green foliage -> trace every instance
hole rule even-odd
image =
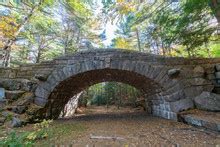
[[[214,24],[210,24],[215,17],[220,21],[219,10],[219,6],[214,5],[213,1],[205,0],[183,0],[178,3],[162,0],[158,0],[153,2],[143,1],[111,0],[102,0],[103,7],[96,6],[96,2],[89,0],[67,0],[61,1],[45,0],[43,1],[28,1],[24,3],[23,1],[12,1],[11,5],[1,6],[3,8],[9,10],[9,14],[1,16],[0,27],[0,48],[6,48],[8,40],[12,40],[12,45],[10,45],[9,54],[12,56],[10,62],[15,66],[26,63],[40,62],[46,60],[50,60],[58,56],[71,54],[79,50],[79,48],[87,48],[83,45],[83,41],[85,40],[100,47],[104,46],[103,42],[100,38],[99,32],[109,21],[118,26],[117,35],[112,41],[111,47],[129,49],[135,49],[141,51],[172,56],[201,56],[203,57],[218,54],[218,52],[203,46],[211,43],[217,44],[212,40],[219,41],[219,35],[216,34],[217,26]],[[102,11],[97,14],[99,7]]]
[[[213,56],[216,57],[220,57],[220,43],[216,43],[218,44],[210,44],[211,51]]]
[[[33,146],[33,142],[26,139],[26,138],[28,135],[28,133],[23,133],[18,135],[15,131],[14,131],[10,133],[5,140],[1,140],[0,142],[0,146],[5,147],[21,147],[26,146],[24,147],[29,147]]]
[[[188,56],[210,56],[209,50],[203,46],[209,44],[213,37],[217,38],[217,42],[219,39],[219,37],[215,37],[216,35],[217,26],[215,24],[211,24],[216,16],[218,10],[212,6],[211,2],[207,0],[185,0],[178,2],[174,2],[159,0],[153,3],[143,2],[135,2],[135,5],[139,8],[134,12],[130,11],[121,19],[118,31],[119,37],[113,40],[113,47],[121,46],[124,48],[139,48],[140,51],[142,47],[145,51],[149,51],[157,54],[161,54],[165,55],[174,56],[178,55],[183,56],[187,55]],[[139,36],[135,36],[137,28],[139,32]],[[139,38],[139,44],[137,44],[137,38]],[[146,48],[151,48],[151,50],[146,50]],[[129,46],[125,45],[129,43]],[[178,54],[181,52],[183,54]]]
[[[91,18],[92,14],[93,14],[92,7],[94,3],[89,0],[70,0],[60,1],[47,0],[43,1],[29,1],[27,2],[17,1],[9,5],[0,6],[9,10],[9,14],[3,17],[5,21],[0,21],[0,29],[4,29],[0,33],[0,47],[3,48],[5,47],[8,41],[6,40],[15,38],[13,41],[13,45],[9,46],[12,48],[11,55],[9,52],[9,56],[12,56],[11,59],[4,59],[11,62],[13,66],[17,66],[21,64],[26,63],[40,62],[46,60],[50,60],[54,58],[63,54],[68,54],[77,51],[80,45],[82,39],[86,36],[90,37],[90,35],[93,35],[90,30],[92,30],[94,23],[91,23],[97,18]],[[99,38],[94,36],[93,36],[93,38]]]
[[[8,135],[6,139],[0,141],[0,146],[5,147],[24,147],[22,146],[29,147],[34,146],[34,144],[36,140],[40,140],[48,137],[49,127],[51,125],[52,121],[50,120],[43,120],[43,122],[36,124],[35,123],[34,129],[35,130],[31,132],[17,133],[14,131],[13,131]]]
[[[107,101],[106,97],[105,97],[101,95],[94,95],[94,96],[91,101],[91,105],[98,105],[98,106],[102,105],[106,105],[107,103]]]
[[[48,137],[48,132],[50,124],[54,121],[51,120],[43,120],[42,122],[34,125],[35,131],[30,133],[26,138],[28,140],[34,141],[37,140],[43,139]]]
[[[13,115],[12,114],[8,114],[6,118],[6,121],[11,121],[13,119]]]
[[[90,88],[86,90],[88,92],[84,93],[84,94],[82,98],[79,99],[87,99],[87,104],[89,103],[92,105],[121,105],[125,104],[132,103],[137,99],[141,97],[141,92],[135,88],[129,85],[121,83],[113,82],[104,82],[106,83],[102,83],[91,86]]]
[[[177,45],[181,45],[185,46],[187,51],[191,54],[193,54],[193,50],[203,45],[208,42],[213,33],[216,29],[216,28],[211,27],[209,23],[213,18],[211,14],[211,10],[206,0],[200,1],[192,0],[188,0],[186,1],[182,1],[179,6],[175,7],[177,8],[168,7],[165,9],[161,10],[161,13],[157,13],[152,19],[152,22],[156,27],[152,33],[151,35],[160,40],[163,44],[169,48],[174,44]]]

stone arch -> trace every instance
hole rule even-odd
[[[46,117],[53,115],[54,118],[58,117],[58,111],[63,107],[58,104],[66,104],[69,98],[84,88],[100,82],[109,81],[114,81],[129,84],[143,91],[146,96],[146,100],[152,102],[152,113],[157,116],[161,116],[170,119],[176,119],[176,113],[171,111],[170,107],[169,102],[176,101],[184,97],[184,93],[181,89],[181,86],[179,80],[170,78],[167,73],[168,69],[167,67],[158,65],[150,65],[145,62],[141,61],[135,61],[125,60],[119,61],[109,57],[100,60],[100,59],[89,60],[80,62],[70,62],[66,65],[60,68],[55,69],[49,76],[45,82],[39,84],[35,92],[35,104],[42,106]],[[83,84],[85,85],[78,86],[79,83]],[[52,106],[57,109],[52,110]],[[66,88],[72,86],[72,88],[68,89]]]

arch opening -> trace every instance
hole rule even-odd
[[[93,114],[101,114],[120,113],[120,114],[124,113],[128,113],[145,111],[146,109],[144,94],[134,87],[127,84],[122,83],[118,82],[104,82],[93,85],[70,98],[68,102],[60,113],[59,118],[71,118],[77,116]]]
[[[46,117],[53,118],[53,119],[58,118],[60,113],[71,98],[82,91],[91,86],[102,82],[118,82],[130,85],[134,87],[140,91],[143,95],[147,105],[151,105],[150,102],[151,101],[150,96],[163,91],[163,87],[159,84],[153,80],[137,73],[133,71],[120,70],[116,69],[111,69],[105,68],[107,69],[99,69],[88,71],[74,75],[60,82],[59,83],[53,90],[50,94],[48,98],[48,102],[44,108],[45,114],[46,112]],[[149,111],[151,110],[146,110]]]

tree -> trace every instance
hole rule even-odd
[[[17,49],[13,51],[13,56],[19,57],[16,59],[23,57],[22,61],[25,62],[30,59],[30,62],[39,62],[43,60],[51,59],[51,57],[54,57],[63,53],[66,54],[73,52],[80,47],[84,38],[89,36],[91,38],[88,38],[92,41],[99,37],[92,34],[95,34],[90,32],[93,28],[91,26],[91,10],[90,5],[92,5],[91,1],[87,0],[80,1],[78,0],[60,1],[54,2],[56,1],[46,0],[47,1],[31,2],[19,2],[13,5],[6,5],[2,4],[2,7],[9,10],[9,12],[0,22],[1,36],[1,49],[5,52],[3,66],[8,66],[10,61],[11,52],[18,43],[19,45]],[[25,50],[28,57],[24,57],[19,53],[22,49],[23,52]],[[34,60],[33,55],[34,54],[36,58]],[[62,7],[62,11],[60,11]],[[92,19],[93,21],[96,19]],[[15,63],[14,61],[11,62]]]
[[[134,22],[143,22],[139,25],[143,25],[145,20],[142,18],[147,18],[148,23],[146,23],[146,26],[151,26],[150,28],[154,31],[149,30],[149,35],[153,38],[149,41],[155,42],[155,45],[158,51],[156,51],[160,54],[162,48],[162,55],[172,55],[174,51],[179,52],[176,47],[184,46],[186,51],[189,57],[197,55],[196,49],[200,48],[201,46],[205,46],[210,40],[214,34],[217,29],[218,28],[210,23],[214,16],[207,0],[197,1],[199,0],[186,0],[176,3],[174,6],[173,3],[167,2],[163,2],[161,6],[151,13],[150,18],[139,14],[138,12],[136,18],[138,19]],[[146,31],[146,27],[144,28]]]
[[[211,0],[211,7],[217,20],[220,26],[220,2],[217,0]]]
[[[3,5],[4,7],[15,8],[17,11],[14,13],[18,12],[19,13],[25,14],[25,15],[17,17],[16,23],[13,24],[14,27],[13,35],[12,33],[10,36],[11,37],[8,37],[3,46],[4,47],[2,47],[5,52],[4,58],[3,61],[3,66],[6,67],[9,65],[10,55],[12,46],[16,41],[19,35],[24,27],[30,20],[35,12],[40,11],[42,11],[44,7],[49,5],[52,2],[49,0],[43,0],[45,1],[40,0],[40,1],[34,3],[32,2],[22,2],[13,4],[17,6],[9,5]],[[13,12],[11,12],[11,15],[13,15]],[[13,25],[12,24],[8,24],[11,25]]]

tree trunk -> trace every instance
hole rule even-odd
[[[213,11],[214,11],[216,19],[217,19],[218,23],[219,26],[220,24],[220,1],[218,0],[211,0],[211,6]]]
[[[6,51],[3,61],[2,65],[3,63],[3,67],[8,67],[10,62],[10,58],[11,48],[8,48]]]
[[[18,36],[23,28],[27,23],[29,21],[33,14],[41,4],[42,3],[38,3],[40,4],[32,8],[28,15],[27,15],[21,23],[17,28],[17,30],[14,34],[13,38],[9,39],[6,43],[3,48],[3,50],[6,50],[6,54],[3,62],[3,67],[7,67],[9,64],[10,54],[12,45],[16,42]]]
[[[36,63],[40,63],[41,55],[42,54],[41,51],[43,49],[39,48],[38,49],[38,53],[36,59]]]
[[[163,40],[162,42],[162,48],[163,56],[165,56],[166,55],[166,51],[165,50]]]
[[[188,57],[191,58],[192,57],[191,54],[189,47],[186,48],[188,55]]]
[[[139,30],[137,28],[136,30],[137,40],[138,44],[138,48],[140,52],[142,51],[141,48],[140,38],[139,34]]]
[[[210,48],[208,47],[208,43],[206,41],[205,46],[207,50],[208,56],[210,59],[211,57]]]

